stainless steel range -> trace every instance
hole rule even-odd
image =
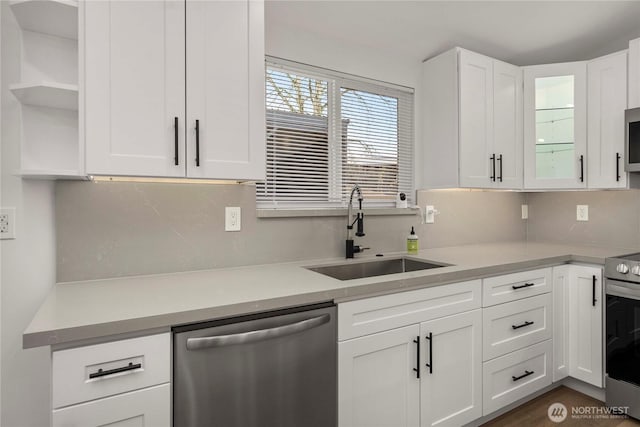
[[[640,419],[640,252],[613,258],[607,258],[604,271],[605,275],[606,309],[605,315],[606,333],[606,406],[628,407],[628,415]]]

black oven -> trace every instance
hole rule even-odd
[[[638,108],[625,110],[625,149],[626,153],[625,160],[625,171],[630,172],[640,172],[640,108]]]
[[[612,288],[616,282],[609,280],[610,288],[615,294],[607,293],[606,298],[606,366],[609,377],[617,380],[624,381],[640,386],[640,299],[619,293],[619,284]],[[640,285],[633,285],[638,288],[640,294]]]
[[[608,406],[628,406],[628,415],[640,419],[640,283],[615,280],[608,278],[606,282],[606,311],[605,318],[606,340],[605,348],[606,358],[606,398]]]

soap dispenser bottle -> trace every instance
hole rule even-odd
[[[407,252],[410,254],[417,254],[419,249],[418,238],[414,230],[414,227],[412,226],[410,234],[407,238]]]

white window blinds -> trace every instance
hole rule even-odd
[[[260,208],[346,207],[352,186],[357,183],[362,189],[366,206],[394,206],[398,192],[404,192],[410,200],[414,197],[413,172],[413,93],[411,89],[387,86],[320,69],[272,61],[268,61],[266,75],[267,179],[257,184],[257,200]]]

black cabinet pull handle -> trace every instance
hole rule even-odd
[[[597,300],[596,297],[596,275],[593,275],[592,278],[592,304],[595,308]]]
[[[432,374],[433,372],[433,336],[431,332],[425,338],[429,343],[429,363],[425,363],[425,364],[429,369],[429,373]]]
[[[196,167],[200,167],[200,153],[199,132],[199,120],[196,120],[195,124],[196,138],[196,156],[195,161]]]
[[[414,369],[412,370],[416,372],[416,376],[419,380],[420,376],[420,336],[417,336],[413,341],[416,345],[416,368],[412,368]]]
[[[536,284],[532,283],[526,283],[522,285],[512,285],[512,289],[514,289],[515,290],[524,288],[533,286]]]
[[[580,164],[580,182],[584,182],[584,156],[582,155],[581,154],[579,158]]]
[[[503,180],[503,156],[504,155],[500,154],[498,159],[499,163],[499,181],[502,182]]]
[[[616,181],[620,181],[621,176],[620,175],[619,162],[621,158],[620,154],[618,153],[616,153]]]
[[[124,372],[141,368],[143,366],[139,363],[134,365],[131,361],[127,366],[106,370],[100,369],[96,372],[90,374],[89,377],[90,379],[102,377],[118,373]]]
[[[534,324],[534,322],[532,321],[526,321],[522,324],[518,325],[512,325],[513,330],[515,330],[524,327],[529,326]]]
[[[512,379],[514,382],[524,378],[533,374],[534,374],[534,371],[529,371],[525,370],[525,374],[515,377],[517,376],[512,376]]]
[[[174,163],[175,165],[179,165],[179,156],[178,152],[179,148],[179,128],[178,117],[174,117]]]
[[[495,163],[496,161],[496,157],[494,153],[490,158],[490,159],[492,163],[492,175],[490,176],[490,180],[494,182],[496,181],[496,167]]]

